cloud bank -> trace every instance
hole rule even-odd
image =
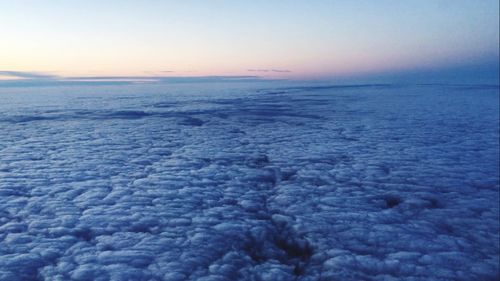
[[[0,107],[0,280],[18,281],[31,280],[259,280],[263,281],[370,280],[496,280],[499,273],[499,130],[498,87],[367,85],[344,87],[308,85],[283,87],[274,85],[214,83],[209,87],[186,84],[173,90],[152,85],[136,87],[87,87],[67,95],[58,88],[0,90],[3,99]]]

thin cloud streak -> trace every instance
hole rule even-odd
[[[282,73],[291,73],[292,71],[285,69],[247,69],[248,72],[261,72],[265,73],[269,72]]]
[[[17,78],[30,79],[58,79],[59,77],[55,75],[43,73],[35,72],[12,71],[11,71],[0,71],[0,76],[8,76]]]
[[[247,79],[262,79],[261,77],[253,75],[219,75],[197,76],[177,76],[153,75],[156,73],[175,73],[175,71],[170,71],[168,70],[156,72],[144,72],[150,74],[143,76],[138,75],[130,76],[100,76],[96,75],[92,76],[59,76],[47,73],[40,72],[18,71],[4,70],[0,72],[0,77],[2,76],[12,78],[27,80],[47,80],[64,82],[71,81],[94,81],[113,80],[117,81],[122,80],[128,80],[132,81],[134,80],[143,81],[148,80],[155,81],[200,80],[224,80]]]
[[[256,82],[265,80],[265,78],[257,76],[170,76],[82,76],[64,77],[32,72],[6,71],[0,71],[0,77],[4,76],[5,79],[0,79],[0,87],[31,87],[67,85],[125,85],[141,83],[201,83],[224,82]]]

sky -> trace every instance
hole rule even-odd
[[[251,75],[267,77],[306,78],[343,77],[444,69],[486,65],[498,69],[499,49],[499,0],[406,0],[350,1],[318,0],[299,1],[287,0],[255,0],[251,1],[209,0],[164,1],[154,0],[76,0],[72,1],[0,0],[0,77],[7,78],[99,76],[190,76]]]

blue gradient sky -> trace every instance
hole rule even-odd
[[[429,0],[327,1],[258,0],[250,1],[210,0],[189,1],[123,0],[48,1],[0,0],[0,24],[2,28],[0,51],[0,71],[37,72],[61,76],[125,76],[129,75],[140,76],[256,75],[270,77],[313,78],[338,77],[442,68],[461,67],[465,65],[498,64],[499,52],[499,0]]]

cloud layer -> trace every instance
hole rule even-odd
[[[7,97],[0,105],[0,250],[0,280],[372,280],[495,280],[499,273],[498,87],[358,85],[354,87],[322,87],[307,85],[278,87],[276,82],[250,83],[186,84],[163,87],[148,85],[82,88],[78,90],[55,87],[43,89],[0,89],[0,96]]]

